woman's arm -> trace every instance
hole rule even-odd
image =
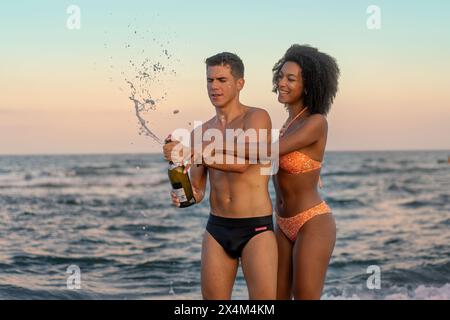
[[[310,116],[304,125],[300,128],[281,137],[278,142],[278,156],[282,156],[296,150],[298,150],[308,146],[320,139],[327,130],[327,120],[323,115],[315,114]],[[259,143],[244,141],[240,141],[236,137],[235,141],[234,148],[230,148],[227,146],[221,151],[225,154],[236,156],[239,154],[237,150],[241,151],[241,156],[245,157],[245,159],[256,159],[262,161],[273,159],[277,154],[272,155],[272,152],[276,152],[276,150],[270,142],[266,144],[267,152],[261,152],[260,147],[263,146]],[[244,155],[242,151],[246,151]]]
[[[287,134],[280,138],[279,145],[279,156],[287,154],[293,151],[301,149],[310,145],[314,143],[320,139],[327,131],[327,121],[324,115],[319,114],[315,114],[310,116],[302,127]]]

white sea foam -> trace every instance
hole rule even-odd
[[[336,295],[332,294],[324,294],[320,299],[327,300],[370,300],[374,299],[381,300],[450,300],[450,283],[447,283],[442,286],[434,286],[420,285],[413,289],[409,289],[405,287],[397,287],[395,286],[388,289],[376,292],[369,292],[366,290],[363,292],[355,292],[349,289],[344,289],[341,294]]]

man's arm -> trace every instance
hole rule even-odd
[[[204,158],[204,161],[208,167],[223,171],[243,173],[248,168],[251,163],[249,159],[254,160],[254,164],[258,158],[248,156],[248,150],[239,150],[235,148],[233,153],[225,154],[224,150],[217,150],[216,154],[209,157]],[[257,109],[249,116],[244,125],[244,135],[248,129],[255,130],[256,136],[255,134],[256,141],[252,143],[257,144],[270,144],[271,140],[271,122],[269,114],[264,109]],[[226,135],[224,137],[223,145],[227,147]],[[221,163],[213,162],[214,158],[221,160]],[[232,143],[236,144],[235,139],[233,139]],[[225,157],[228,156],[228,159]]]
[[[193,191],[194,197],[197,203],[201,202],[204,197],[206,188],[207,176],[207,167],[201,164],[192,164],[190,167],[190,180]],[[195,129],[191,133],[191,153],[193,153],[194,146],[196,142],[194,136],[195,138],[195,132],[202,132],[202,128],[200,127]],[[199,129],[201,131],[195,131]]]
[[[224,150],[218,149],[214,142],[195,141],[194,130],[191,134],[191,151],[183,149],[181,144],[177,141],[170,142],[163,147],[165,159],[170,161],[175,155],[178,163],[183,161],[179,159],[189,159],[188,164],[200,164],[204,167],[208,167],[213,169],[230,172],[242,173],[247,170],[250,164],[257,162],[257,157],[249,157],[245,158],[245,149],[243,153],[235,149],[236,154],[226,155]],[[271,122],[270,117],[266,111],[262,109],[258,109],[253,111],[246,120],[244,126],[244,136],[248,129],[253,129],[256,134],[256,140],[255,144],[258,145],[259,143],[270,146],[271,138]],[[197,133],[197,137],[203,137],[203,130],[208,130],[208,122],[201,127],[194,129]],[[224,133],[224,139],[221,144],[227,146],[226,136]],[[179,156],[180,152],[172,152],[184,150],[184,156]],[[206,150],[210,149],[213,153],[208,153]]]
[[[193,191],[193,193],[196,203],[198,203],[202,201],[204,197],[206,188],[207,176],[207,169],[204,165],[195,164],[191,166],[190,171],[190,180]]]

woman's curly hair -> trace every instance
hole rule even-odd
[[[302,45],[294,44],[288,49],[284,55],[273,67],[273,92],[278,92],[278,75],[285,62],[295,62],[300,66],[304,89],[303,93],[304,105],[307,106],[312,114],[318,113],[326,115],[329,111],[337,92],[338,86],[338,78],[340,73],[339,68],[335,59],[327,54],[321,52],[316,48],[306,45]]]

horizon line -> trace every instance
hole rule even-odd
[[[95,153],[87,152],[77,152],[75,153],[14,153],[0,153],[0,157],[5,156],[68,156],[84,156],[107,155],[155,155],[159,154],[162,155],[162,152],[93,152]],[[349,153],[354,152],[362,152],[360,153],[369,152],[414,152],[437,151],[446,151],[450,152],[450,149],[371,149],[346,149],[338,150],[334,150],[325,150],[325,153],[330,152],[345,152]]]

